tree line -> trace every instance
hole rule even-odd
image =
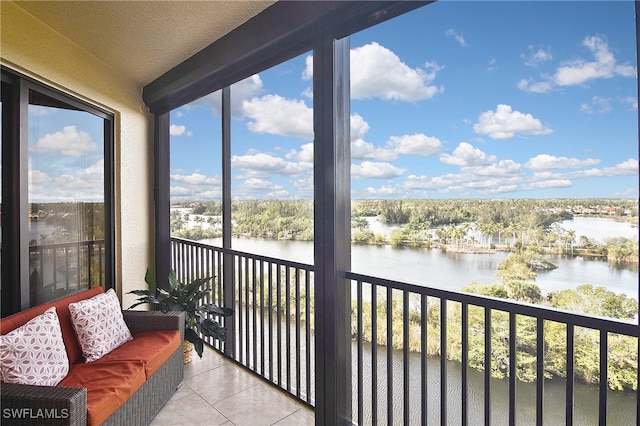
[[[638,301],[630,297],[588,284],[543,295],[535,281],[536,269],[540,263],[539,255],[532,248],[521,252],[517,252],[501,262],[496,275],[498,282],[489,284],[472,282],[462,291],[499,298],[513,300],[598,316],[603,316],[625,320],[636,320],[638,313]],[[420,302],[414,299],[408,318],[403,317],[402,294],[393,296],[391,312],[387,312],[387,299],[382,293],[378,298],[377,309],[376,343],[400,350],[404,348],[402,332],[404,325],[409,329],[408,350],[416,352],[422,351],[423,340],[429,356],[444,356],[450,360],[462,362],[462,306],[456,302],[447,302],[446,324],[442,324],[440,300],[428,297],[426,313],[421,312]],[[609,334],[608,339],[608,387],[613,390],[638,391],[638,339],[627,336]],[[576,328],[574,335],[574,375],[576,380],[595,385],[600,382],[599,363],[599,330]],[[516,375],[520,381],[531,382],[537,379],[537,322],[534,317],[516,316]],[[567,325],[546,321],[544,327],[544,379],[567,378],[566,354],[567,350]],[[493,310],[491,316],[491,377],[503,379],[509,376],[510,350],[509,313]],[[477,306],[468,306],[468,366],[480,370],[485,370],[485,309]],[[364,341],[373,342],[372,304],[363,301],[363,330],[361,337]],[[354,300],[352,304],[352,335],[356,338],[357,308]],[[389,313],[392,317],[392,341],[387,341],[386,323]],[[441,347],[441,329],[447,327],[447,348]],[[427,330],[422,330],[421,315],[426,315]]]
[[[613,262],[638,262],[638,240],[617,237],[601,243],[560,227],[559,222],[577,216],[607,216],[638,224],[638,200],[618,199],[557,199],[457,200],[422,199],[418,200],[353,200],[351,211],[351,239],[353,243],[368,244],[390,244],[394,246],[439,247],[454,251],[516,250],[525,247],[534,247],[549,253],[563,253],[607,258]],[[251,200],[232,202],[232,235],[236,237],[244,236],[309,241],[313,241],[313,202],[308,200]],[[171,229],[174,236],[196,240],[220,237],[222,232],[220,218],[223,203],[216,201],[198,201],[181,205],[191,213],[181,213],[175,208],[171,214]],[[383,223],[398,227],[390,236],[374,233],[369,227],[369,218],[377,217]]]

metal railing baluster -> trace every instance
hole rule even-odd
[[[602,425],[607,421],[608,355],[613,338],[609,334],[638,338],[638,324],[506,300],[415,285],[348,272],[344,275],[354,287],[354,330],[356,362],[354,381],[354,418],[361,424],[395,423],[430,424],[439,407],[441,425],[458,418],[451,411],[457,404],[448,402],[448,357],[458,357],[457,344],[461,349],[461,423],[470,424],[473,411],[470,385],[472,348],[476,355],[475,342],[484,342],[484,357],[475,361],[484,363],[484,424],[489,425],[495,408],[502,402],[491,400],[492,367],[501,371],[503,360],[508,362],[508,423],[516,423],[516,403],[518,362],[535,353],[535,398],[536,424],[542,424],[545,416],[545,332],[550,322],[566,325],[567,347],[565,352],[567,373],[565,423],[573,424],[576,367],[576,347],[583,331],[600,333],[600,353],[599,420]],[[230,269],[236,290],[235,321],[239,333],[233,358],[305,403],[313,407],[313,266],[173,238],[171,248],[173,267],[181,279],[215,270],[218,277],[213,298],[222,304],[223,259],[228,256],[234,266]],[[428,366],[433,361],[439,362],[439,405],[429,410],[428,398],[430,389]],[[417,332],[420,336],[420,359],[413,365],[410,342]],[[379,357],[378,337],[385,327],[386,340],[385,357]],[[536,333],[528,344],[528,328],[522,328],[527,318],[535,321]],[[49,249],[31,248],[39,251],[38,262],[56,252]],[[367,343],[363,338],[371,325],[371,348],[369,356]],[[439,339],[430,343],[428,335],[435,336],[437,321],[440,325]],[[402,346],[402,352],[394,348],[394,334]],[[452,321],[462,320],[459,336]],[[502,359],[503,339],[509,354],[506,359]],[[379,369],[386,371],[385,379],[378,383]],[[413,296],[419,297],[419,307],[410,305]],[[500,329],[508,321],[507,339]],[[418,380],[417,369],[421,383],[414,389],[411,380]],[[484,314],[484,325],[477,323],[481,317],[475,314]],[[449,342],[454,352],[447,353]],[[439,301],[430,308],[430,300]],[[386,314],[385,324],[378,322]],[[89,252],[75,246],[78,252]],[[635,410],[640,410],[637,400]],[[371,313],[367,312],[369,302]]]
[[[572,324],[567,324],[566,337],[566,361],[567,369],[565,405],[566,405],[565,412],[565,422],[566,426],[571,426],[573,422],[574,386],[574,335],[575,329]]]

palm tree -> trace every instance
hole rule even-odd
[[[576,240],[576,234],[575,230],[568,230],[567,233],[566,238],[570,245],[571,251],[571,253],[573,253],[574,247],[574,243]]]

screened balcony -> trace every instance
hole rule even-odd
[[[600,424],[631,424],[637,419],[638,401],[634,393],[609,391],[608,376],[612,363],[619,363],[621,343],[637,351],[639,330],[635,323],[579,314],[466,293],[447,291],[347,272],[345,284],[352,296],[349,323],[342,324],[351,334],[344,343],[349,377],[343,397],[352,396],[352,410],[347,421],[357,424],[580,424],[596,421]],[[313,315],[314,266],[173,238],[172,243],[172,265],[180,279],[187,281],[200,276],[216,276],[210,301],[229,306],[229,292],[233,295],[234,316],[226,323],[230,335],[225,343],[209,342],[215,349],[310,408],[315,407],[318,367],[314,353],[319,325]],[[597,346],[596,364],[599,386],[584,385],[576,375],[576,359],[584,363],[586,358],[575,355],[584,344]],[[550,379],[547,371],[550,353],[562,352],[566,370],[566,377]],[[555,348],[545,334],[560,333],[566,336],[563,346]],[[631,352],[628,356],[629,372],[637,371],[637,360]],[[535,376],[525,384],[518,376],[527,369]],[[505,378],[496,380],[492,373],[503,369]],[[419,341],[418,346],[410,347],[410,340]]]
[[[127,6],[106,2],[2,2],[13,21],[3,21],[2,65],[108,110],[115,139],[105,158],[105,202],[111,204],[106,220],[106,240],[88,244],[26,246],[24,239],[28,180],[25,152],[3,149],[3,298],[14,311],[26,307],[30,289],[64,282],[76,274],[78,282],[115,286],[127,307],[127,292],[141,287],[146,266],[151,265],[159,278],[174,268],[182,281],[203,275],[216,277],[210,301],[234,307],[235,315],[227,321],[229,333],[226,343],[210,342],[213,352],[194,362],[187,385],[200,396],[210,392],[205,373],[213,377],[230,363],[251,377],[238,379],[250,388],[275,390],[274,402],[285,407],[272,421],[321,424],[582,424],[586,413],[600,424],[635,424],[640,418],[637,392],[624,392],[626,411],[619,410],[621,394],[607,390],[611,364],[629,361],[637,383],[638,333],[637,317],[633,323],[441,289],[356,272],[351,263],[351,148],[350,35],[428,6],[429,2],[276,2],[272,7],[254,1],[251,12],[225,21],[235,23],[206,42],[194,37],[167,61],[161,36],[191,34],[217,20],[220,11],[201,2],[184,2],[185,6],[203,8],[175,28],[157,18],[172,16],[156,10],[146,16],[136,7],[170,5],[177,16],[178,2],[130,2]],[[233,85],[303,54],[311,56],[307,77],[312,90],[304,95],[311,101],[312,176],[314,254],[312,262],[296,262],[232,248],[233,152]],[[171,230],[171,141],[174,110],[214,93],[220,95],[219,152],[210,158],[222,164],[220,189],[222,240],[218,247],[173,236]],[[586,398],[582,381],[576,376],[578,352],[586,340],[597,355],[591,372],[599,379]],[[548,350],[561,354],[563,378],[544,379]],[[120,29],[109,38],[101,24],[96,31],[80,32],[78,17],[92,17]],[[182,388],[157,419],[157,424],[180,423],[170,413],[190,391]],[[55,268],[30,280],[27,258],[42,264],[47,257]],[[550,348],[545,341],[550,334],[563,336],[564,346]],[[134,36],[116,24],[140,21]],[[3,120],[3,141],[18,141],[17,135],[5,136],[9,127]],[[522,84],[532,93],[544,88],[529,81]],[[463,38],[454,31],[445,36],[463,44]],[[109,13],[92,14],[94,5],[107,8]],[[409,36],[402,47],[422,45]],[[202,398],[213,410],[221,400]],[[79,262],[90,265],[85,274],[74,267]],[[584,107],[604,106],[600,98]],[[627,358],[618,349],[632,347]],[[466,97],[477,100],[481,96],[471,91]],[[517,379],[524,370],[529,382]],[[195,374],[205,381],[193,384]],[[44,49],[39,40],[52,41]],[[229,414],[239,408],[226,406]],[[550,133],[541,125],[538,133]]]

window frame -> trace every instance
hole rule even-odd
[[[28,201],[28,118],[29,90],[38,93],[75,109],[89,113],[103,120],[104,148],[104,179],[105,289],[115,288],[114,278],[115,252],[115,171],[114,114],[62,91],[42,83],[9,68],[0,66],[2,80],[2,218],[1,283],[11,283],[6,286],[0,286],[2,308],[1,313],[3,317],[30,307],[29,280]]]

